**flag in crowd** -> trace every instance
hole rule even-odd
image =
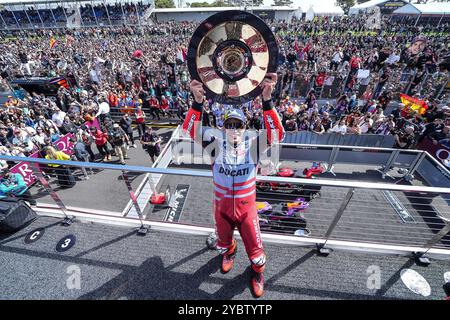
[[[56,46],[57,42],[57,40],[53,37],[51,37],[50,40],[50,48],[52,49]]]
[[[400,94],[400,97],[401,101],[405,106],[403,110],[408,113],[411,110],[417,111],[420,115],[424,115],[428,107],[426,102],[423,100],[412,97],[405,94]]]

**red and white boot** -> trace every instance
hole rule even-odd
[[[237,244],[235,240],[233,240],[233,244],[232,245],[225,254],[222,255],[222,260],[221,269],[222,273],[228,273],[233,268],[234,264],[234,260],[237,250]]]
[[[260,298],[264,293],[264,279],[263,272],[257,272],[253,271],[253,274],[251,280],[251,288],[253,293],[255,297]]]

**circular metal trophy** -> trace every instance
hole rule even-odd
[[[230,10],[213,15],[201,23],[195,31],[190,41],[187,56],[188,66],[191,78],[201,81],[204,85],[207,99],[212,99],[220,103],[229,104],[241,104],[251,100],[262,93],[260,86],[267,73],[277,72],[278,47],[273,33],[263,20],[252,14],[244,11]]]

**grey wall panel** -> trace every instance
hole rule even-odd
[[[287,160],[294,161],[322,161],[320,162],[326,161],[330,158],[331,152],[331,148],[327,149],[323,148],[311,147],[292,147],[282,146],[280,153],[280,160],[283,161]]]
[[[367,151],[369,150],[362,151],[354,149],[352,150],[340,150],[338,154],[336,159],[336,163],[343,163],[359,165],[373,165],[381,167],[382,165],[386,164],[392,152]]]
[[[416,159],[418,153],[415,153],[406,151],[401,151],[393,165],[397,166],[395,167],[410,167]]]

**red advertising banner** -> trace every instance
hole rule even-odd
[[[32,168],[30,163],[24,161],[19,163],[10,169],[10,173],[19,173],[23,178],[28,187],[35,183],[37,179],[33,172]],[[73,155],[73,144],[69,140],[72,135],[74,134],[70,133],[55,141],[54,145],[58,150],[63,152],[69,155]],[[28,157],[31,158],[40,158],[39,152],[35,152]]]
[[[417,147],[418,149],[426,151],[436,159],[442,163],[446,168],[450,168],[450,148],[445,145],[439,143],[435,145],[436,144],[433,144],[432,140],[427,137],[422,140],[422,141]]]

